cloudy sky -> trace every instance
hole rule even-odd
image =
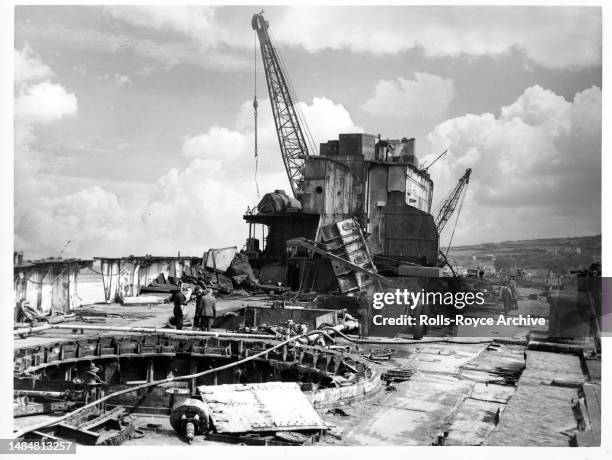
[[[32,257],[63,255],[83,256],[144,254],[199,254],[207,248],[243,244],[248,230],[241,218],[243,211],[258,202],[254,177],[252,100],[254,91],[254,35],[249,22],[257,7],[174,7],[17,6],[15,21],[15,248]],[[474,170],[453,243],[459,244],[600,233],[601,220],[601,12],[597,7],[268,7],[264,10],[316,142],[337,138],[339,132],[366,132],[392,138],[416,136],[419,159],[426,162],[448,147],[449,153],[430,170],[435,183],[434,205],[442,199],[468,166]],[[259,55],[257,50],[260,154],[258,181],[261,192],[289,188],[279,153]]]

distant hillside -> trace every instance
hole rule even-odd
[[[573,269],[580,265],[587,266],[595,260],[601,260],[601,234],[592,236],[555,238],[512,241],[507,241],[496,243],[485,243],[476,245],[460,246],[451,249],[449,256],[459,265],[469,265],[474,256],[479,257],[494,255],[495,259],[494,265],[497,270],[514,267],[530,269],[537,268],[544,268],[548,269],[558,267],[563,270],[568,269]]]

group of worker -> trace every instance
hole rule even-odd
[[[216,314],[216,301],[212,289],[208,288],[203,289],[198,285],[194,290],[194,294],[196,298],[196,305],[193,326],[199,328],[203,331],[210,331]],[[185,314],[185,310],[188,300],[184,292],[184,285],[180,284],[180,289],[174,296],[174,323],[177,330],[182,330]]]

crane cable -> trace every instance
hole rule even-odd
[[[260,199],[260,193],[258,181],[257,177],[258,173],[258,112],[257,89],[257,35],[254,31],[254,98],[253,102],[254,114],[254,148],[255,166],[254,179],[256,188],[257,198]]]

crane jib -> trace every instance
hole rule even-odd
[[[268,22],[264,20],[263,13],[253,15],[251,25],[258,35],[270,101],[278,139],[282,157],[294,197],[302,195],[304,178],[304,159],[309,157],[308,149],[300,123],[279,58],[268,33]]]
[[[469,180],[472,170],[468,168],[453,189],[442,205],[438,214],[435,220],[435,224],[440,234],[453,213],[454,212],[460,197],[466,186],[469,182]]]

